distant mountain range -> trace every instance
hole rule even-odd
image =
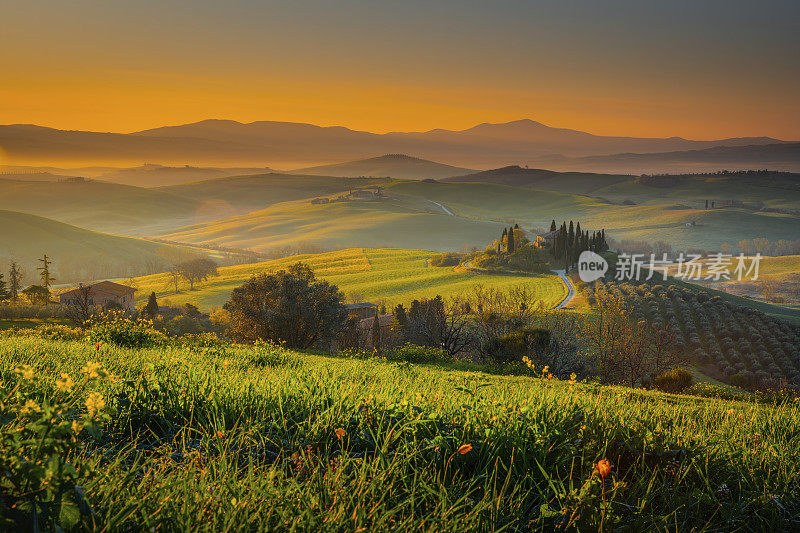
[[[563,157],[546,157],[533,159],[532,165],[554,169],[611,173],[670,173],[699,172],[726,169],[731,170],[765,169],[795,172],[800,171],[800,143],[780,143],[742,146],[718,146],[705,149],[650,153],[624,153],[605,155],[567,158]]]
[[[345,162],[390,153],[405,153],[464,167],[487,168],[544,161],[563,169],[577,158],[576,164],[592,164],[583,158],[613,154],[649,154],[726,147],[732,148],[759,145],[779,145],[785,141],[766,137],[754,137],[699,141],[678,138],[646,138],[601,136],[575,130],[555,128],[528,119],[499,124],[483,124],[460,131],[438,129],[422,132],[377,134],[340,127],[322,127],[310,124],[264,121],[245,123],[227,120],[207,120],[190,124],[163,127],[127,134],[61,130],[32,125],[0,125],[0,145],[11,164],[86,165],[139,165],[146,162],[174,165],[230,166],[299,168],[307,166]]]

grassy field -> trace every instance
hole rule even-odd
[[[223,345],[205,348],[173,346],[131,349],[79,340],[50,340],[38,337],[0,336],[0,371],[4,394],[17,382],[11,370],[19,364],[31,365],[30,379],[21,383],[22,400],[79,406],[106,404],[100,411],[114,414],[100,425],[103,434],[80,433],[79,444],[66,458],[90,468],[76,479],[93,511],[79,515],[85,529],[184,531],[535,531],[569,530],[794,531],[800,512],[800,410],[797,403],[774,405],[724,401],[521,376],[500,376],[442,366],[411,366],[378,360],[348,360],[262,348]],[[113,376],[83,387],[89,361],[100,362]],[[71,394],[58,392],[54,383],[66,373],[76,382]],[[2,425],[3,434],[21,434],[23,426],[12,417]],[[612,466],[602,477],[595,465],[606,458]],[[15,399],[2,407],[14,410]]]
[[[450,297],[465,293],[478,284],[500,288],[505,288],[522,284],[531,287],[534,295],[548,307],[552,307],[566,296],[566,289],[554,274],[532,277],[518,276],[484,275],[455,270],[448,267],[431,267],[427,262],[434,254],[426,251],[414,250],[356,248],[320,254],[292,256],[288,258],[261,263],[219,268],[219,276],[202,283],[197,290],[174,294],[169,286],[170,280],[165,274],[136,278],[137,291],[137,305],[143,305],[151,291],[156,291],[162,300],[167,299],[173,304],[193,302],[206,309],[224,304],[228,299],[231,291],[254,275],[264,272],[273,272],[300,261],[306,262],[313,268],[317,276],[337,285],[352,300],[407,304],[411,299],[437,296]]]

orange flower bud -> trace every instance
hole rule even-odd
[[[601,477],[604,478],[609,475],[612,469],[611,463],[607,459],[603,459],[597,462],[596,468]]]
[[[462,455],[469,453],[472,449],[472,445],[470,444],[462,444],[458,449],[458,453]]]

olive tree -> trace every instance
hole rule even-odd
[[[344,295],[335,285],[316,279],[312,270],[304,263],[298,263],[285,270],[281,270],[273,274],[261,273],[232,291],[231,297],[224,307],[231,315],[231,335],[242,341],[267,340],[284,343],[291,348],[308,348],[321,341],[332,338],[343,326],[347,318],[347,313],[343,303]]]

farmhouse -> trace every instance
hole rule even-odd
[[[128,286],[108,281],[104,281],[97,283],[85,286],[82,283],[79,287],[66,292],[59,295],[59,300],[62,305],[82,305],[83,299],[88,299],[88,306],[99,307],[118,306],[123,309],[132,311],[135,309],[134,302],[134,292],[137,290]]]
[[[554,230],[544,234],[537,235],[536,239],[534,244],[538,247],[543,248],[551,248],[558,234],[558,230]]]
[[[374,317],[378,308],[378,305],[370,302],[362,302],[358,303],[345,304],[348,314],[348,318],[353,318],[359,320]]]

